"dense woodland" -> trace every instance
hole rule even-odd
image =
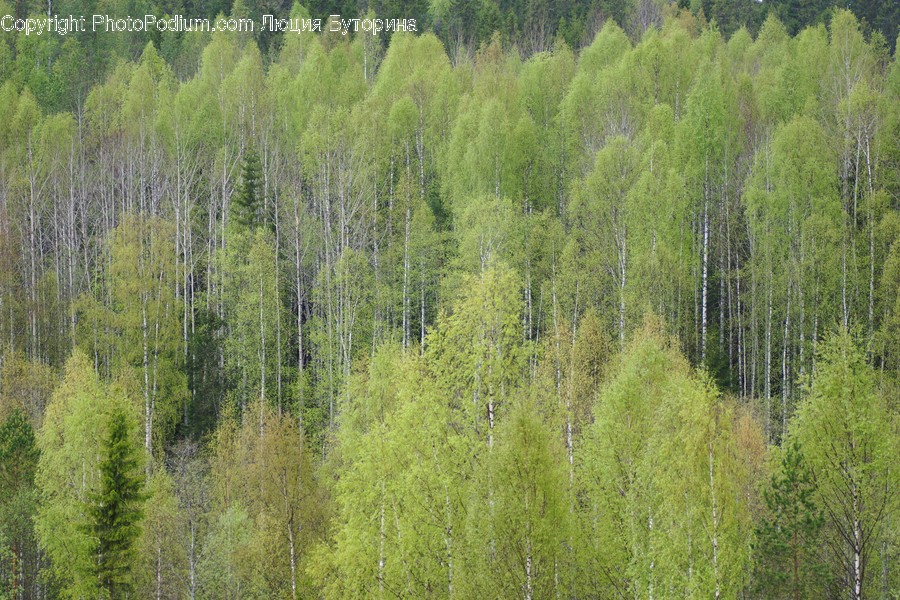
[[[308,0],[304,15],[325,21],[332,14],[347,19],[366,16],[387,19],[414,19],[419,32],[432,31],[442,42],[452,60],[462,52],[471,63],[478,46],[489,43],[496,31],[507,48],[514,45],[523,57],[553,49],[560,37],[574,51],[590,45],[606,20],[614,20],[636,43],[649,27],[661,28],[670,4],[691,11],[701,19],[713,21],[726,39],[743,26],[755,37],[769,14],[777,17],[792,37],[808,26],[827,24],[833,8],[852,9],[865,36],[880,32],[893,52],[900,20],[900,3],[887,0],[646,0]],[[0,30],[0,80],[13,79],[19,88],[27,85],[46,111],[80,113],[92,86],[104,80],[122,58],[137,62],[146,44],[151,42],[179,81],[194,77],[210,36],[153,30],[148,32],[112,33],[88,31],[59,36],[23,36]],[[289,17],[292,13],[292,0],[27,0],[0,0],[0,14],[20,18],[50,14],[84,16],[88,19],[98,13],[115,17],[153,15],[211,19],[224,14],[254,20],[256,29],[250,36],[260,49],[264,64],[279,61],[286,36],[263,28],[263,15]],[[376,45],[381,53],[389,36],[381,36]]]
[[[494,36],[455,37],[434,20],[459,8],[451,1],[425,5],[427,31],[383,37],[307,33],[267,41],[251,34],[187,34],[175,41],[122,38],[0,36],[0,598],[792,598],[899,598],[900,582],[900,72],[891,39],[849,10],[819,11],[797,24],[798,9],[720,27],[705,14],[736,2],[691,6],[623,2],[621,16],[581,7],[580,28],[601,17],[587,44],[553,20],[538,44],[514,16]]]

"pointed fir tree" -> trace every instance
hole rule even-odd
[[[805,463],[800,444],[796,441],[786,445],[779,471],[772,476],[769,488],[763,491],[768,514],[757,529],[757,587],[765,597],[798,599],[815,597],[823,591],[818,587],[827,573],[818,556],[821,530],[824,520],[822,511],[817,508],[814,498],[816,489],[815,482]]]
[[[244,228],[252,229],[261,224],[263,220],[261,181],[262,181],[262,169],[259,155],[255,148],[251,146],[245,153],[242,168],[241,181],[236,191],[232,206],[232,214],[236,222]]]
[[[36,559],[37,547],[35,542],[33,519],[37,506],[37,495],[34,485],[35,473],[39,456],[32,427],[21,408],[15,408],[0,426],[0,589],[9,592],[9,598],[19,598],[34,579],[38,566]]]
[[[140,523],[143,517],[142,503],[144,499],[140,450],[132,435],[128,416],[122,407],[117,407],[110,416],[108,437],[103,442],[104,456],[99,466],[101,479],[99,491],[93,495],[93,501],[88,510],[90,534],[93,539],[93,547],[95,559],[95,573],[103,597],[111,600],[128,597],[133,589],[131,567],[135,562],[135,544],[141,532]]]
[[[21,489],[33,485],[35,472],[39,455],[35,442],[34,430],[21,409],[15,408],[0,426],[0,504],[11,498]]]

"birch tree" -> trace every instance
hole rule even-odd
[[[101,584],[96,573],[97,559],[92,533],[88,507],[101,489],[101,463],[104,455],[101,442],[106,433],[106,421],[113,410],[128,411],[136,418],[138,413],[137,408],[121,390],[104,385],[95,374],[89,358],[77,349],[67,362],[63,381],[54,393],[38,436],[38,446],[41,452],[36,475],[36,483],[44,499],[35,518],[35,527],[42,546],[52,560],[51,569],[60,582],[62,595],[74,598],[97,595]],[[133,435],[132,443],[136,443],[139,436]]]
[[[584,507],[580,549],[585,589],[600,587],[610,590],[610,595],[637,595],[656,598],[673,590],[679,595],[697,594],[716,597],[737,597],[744,584],[744,570],[749,561],[748,506],[735,492],[745,476],[730,433],[732,417],[708,382],[692,373],[685,359],[656,332],[659,326],[646,325],[630,344],[595,406],[595,422],[587,436],[580,471],[581,486],[588,500]]]
[[[820,345],[817,371],[798,409],[797,418],[791,430],[791,437],[802,444],[817,487],[815,498],[825,514],[826,556],[838,585],[836,593],[858,599],[883,588],[879,571],[886,556],[881,547],[884,542],[892,544],[888,528],[895,518],[898,508],[896,496],[891,491],[897,484],[893,460],[899,443],[884,399],[874,385],[871,367],[867,365],[850,332],[838,331]]]
[[[174,295],[175,261],[172,243],[173,229],[169,223],[156,218],[131,217],[113,232],[109,241],[110,264],[107,271],[99,273],[104,286],[99,287],[97,296],[86,296],[82,302],[81,338],[83,347],[93,355],[96,369],[110,377],[124,375],[132,377],[143,399],[143,432],[145,449],[149,455],[162,454],[162,446],[171,434],[187,396],[186,381],[183,371],[184,355],[181,346],[181,313]]]

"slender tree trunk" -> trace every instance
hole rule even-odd
[[[865,136],[865,157],[866,161],[868,189],[867,190],[867,217],[869,233],[869,276],[868,329],[870,344],[874,333],[874,290],[875,268],[874,220],[875,218],[872,207],[873,197],[873,177],[871,160],[870,155],[870,143],[868,130]]]
[[[295,198],[294,205],[294,214],[295,274],[294,272],[297,300],[297,314],[296,321],[298,345],[297,354],[297,375],[299,382],[298,388],[299,392],[298,402],[299,406],[298,414],[302,416],[304,404],[304,373],[303,354],[304,350],[303,341],[303,301],[301,247],[300,212],[299,202]]]
[[[525,560],[525,587],[524,594],[525,600],[533,600],[534,595],[533,582],[532,580],[533,576],[533,552],[530,532],[526,532],[525,551],[526,555]]]
[[[404,254],[403,258],[404,264],[402,299],[403,341],[403,347],[408,347],[411,340],[411,302],[409,290],[410,286],[410,250],[411,228],[411,205],[412,201],[411,194],[411,160],[409,144],[407,142],[406,147],[406,198],[405,215],[404,238]]]
[[[386,537],[385,522],[385,483],[383,478],[381,484],[381,494],[379,524],[379,550],[378,573],[378,582],[379,594],[383,596],[384,588],[384,572],[386,564],[385,551],[385,541]]]
[[[847,233],[846,229],[842,236],[842,283],[841,292],[842,306],[843,326],[845,330],[849,327],[849,309],[847,299],[847,244],[846,239]],[[846,217],[845,220],[845,227],[849,227],[846,222]]]
[[[653,600],[654,596],[653,577],[653,573],[655,566],[655,561],[651,556],[648,568],[648,600]],[[652,512],[652,510],[648,505],[648,533],[652,538],[652,531],[654,523]]]
[[[793,594],[794,600],[801,600],[801,591],[799,575],[799,550],[796,529],[792,534],[792,540],[791,545],[792,551],[793,587]]]
[[[712,441],[708,445],[708,460],[711,501],[712,531],[712,551],[713,567],[715,587],[714,598],[718,600],[721,593],[720,586],[718,556],[719,552],[718,541],[718,535],[719,519],[714,479],[713,456],[713,450]]]
[[[12,578],[10,592],[10,598],[20,598],[20,592],[19,572],[20,568],[20,552],[16,540],[14,539],[11,545],[11,570]]]
[[[266,402],[266,370],[267,365],[266,348],[266,340],[265,331],[266,327],[264,313],[264,289],[262,272],[260,270],[259,277],[259,308],[260,348],[259,353],[260,375],[260,400],[259,427],[260,435],[263,435],[264,425],[264,406]],[[259,268],[264,268],[261,264]]]
[[[281,292],[281,269],[280,264],[281,230],[279,214],[279,210],[276,203],[274,210],[276,235],[274,252],[275,286],[274,290],[275,298],[275,309],[276,345],[275,349],[276,357],[276,384],[277,406],[279,417],[282,413],[283,383],[282,362],[282,315]]]
[[[289,553],[291,576],[291,590],[292,600],[297,600],[297,580],[296,573],[297,569],[295,543],[295,539],[293,531],[292,519],[288,522]]]
[[[863,567],[862,562],[862,549],[863,539],[860,518],[860,503],[859,492],[855,481],[851,481],[851,485],[853,530],[853,575],[854,581],[853,596],[853,600],[862,600],[862,571]]]
[[[790,395],[790,375],[789,360],[790,356],[789,347],[789,338],[791,315],[791,277],[789,274],[786,292],[786,308],[782,349],[782,427],[781,431],[783,439],[787,432],[788,408],[788,402]]]
[[[701,363],[706,363],[707,333],[707,305],[708,281],[709,230],[708,199],[707,197],[708,193],[705,189],[704,194],[704,205],[702,219],[702,266],[701,319]]]
[[[627,233],[623,225],[623,230],[621,234],[619,258],[619,313],[618,317],[620,350],[624,348],[625,338],[625,316],[626,312],[625,297],[625,292],[627,281]]]
[[[190,600],[195,600],[196,596],[196,525],[192,516],[190,524],[190,536],[189,559],[189,588]]]
[[[451,505],[449,493],[445,486],[445,516],[447,523],[445,530],[445,541],[447,568],[447,576],[448,598],[453,598],[454,584],[453,553],[453,529],[451,515]]]
[[[764,373],[765,379],[764,386],[766,401],[766,434],[769,439],[772,440],[771,423],[771,376],[772,354],[772,332],[773,310],[773,296],[774,278],[771,261],[769,264],[769,283],[767,291],[767,313],[765,337],[765,366]]]
[[[143,373],[144,383],[143,387],[145,406],[145,446],[148,456],[152,456],[152,438],[153,412],[150,392],[149,373],[149,359],[147,309],[147,302],[146,293],[142,293],[142,329],[143,351]],[[146,468],[148,477],[151,469],[151,461],[148,460]]]
[[[39,193],[37,189],[38,185],[36,179],[33,151],[29,142],[28,154],[29,168],[29,204],[28,211],[29,263],[29,270],[30,285],[29,289],[30,299],[29,313],[30,329],[30,354],[33,359],[39,359],[40,352],[37,325],[37,266],[36,262],[38,254],[37,247],[37,232],[38,228],[36,206]]]
[[[426,284],[425,265],[420,263],[421,275],[420,300],[420,354],[424,357],[425,341],[425,331],[426,309]]]
[[[156,557],[156,600],[161,600],[162,596],[162,552],[161,543],[157,540]]]

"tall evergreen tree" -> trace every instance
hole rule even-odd
[[[132,566],[135,562],[135,543],[140,534],[140,523],[143,517],[142,505],[144,498],[140,448],[135,442],[129,417],[122,407],[117,407],[109,418],[109,433],[103,444],[104,457],[99,465],[100,477],[100,489],[93,497],[88,511],[90,518],[89,524],[96,561],[94,568],[101,590],[102,597],[111,600],[128,597],[133,588]]]
[[[757,579],[756,583],[761,593],[768,598],[790,598],[794,600],[821,597],[823,578],[826,574],[819,556],[819,546],[821,530],[824,523],[823,512],[817,507],[814,497],[816,489],[815,482],[804,460],[800,444],[795,440],[784,448],[779,472],[773,475],[768,489],[764,493],[768,515],[757,529],[758,547]]]
[[[0,593],[8,590],[10,598],[20,598],[27,587],[37,576],[36,553],[37,549],[34,540],[34,529],[32,520],[37,507],[37,497],[34,486],[34,479],[39,455],[35,442],[34,432],[23,411],[16,407],[0,426]]]
[[[7,499],[14,494],[24,485],[32,484],[39,454],[35,445],[34,432],[24,413],[21,409],[15,408],[0,426],[0,501]]]
[[[241,176],[241,180],[232,204],[232,212],[235,219],[240,225],[246,228],[252,228],[260,224],[264,221],[262,202],[262,169],[259,154],[253,146],[246,151],[243,161]]]

